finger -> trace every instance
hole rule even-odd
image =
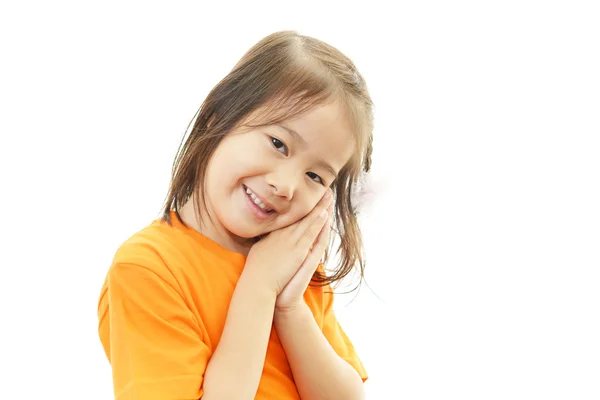
[[[326,193],[313,209],[311,212],[298,222],[295,231],[294,230],[297,240],[304,235],[307,231],[313,224],[317,220],[323,217],[318,216],[323,210],[327,211],[328,206],[332,203],[333,199],[330,189],[327,189]],[[313,240],[315,239],[318,231],[314,233]],[[320,231],[321,226],[317,227]]]
[[[333,216],[334,202],[332,202],[327,209],[328,217],[326,225],[328,225],[330,229],[332,224],[333,218]],[[319,239],[320,235],[316,238],[311,248],[312,249],[316,244]],[[329,231],[328,236],[330,233]]]
[[[321,213],[315,217],[310,226],[309,226],[301,233],[296,242],[296,246],[300,251],[304,251],[308,252],[320,233],[324,226],[327,225],[328,215],[325,209],[322,209]]]
[[[316,241],[307,258],[307,262],[311,265],[315,264],[315,268],[313,268],[313,272],[316,267],[322,260],[326,249],[329,243],[329,239],[331,231],[331,227],[330,223],[326,223],[319,234]],[[330,219],[327,220],[330,221]]]
[[[315,271],[318,267],[320,263],[329,240],[329,235],[330,229],[329,224],[324,224],[318,236],[317,241],[296,273],[290,281],[296,282],[304,288],[306,288],[310,282]]]
[[[327,210],[328,210],[328,213],[331,219],[333,217],[334,203],[333,201],[332,201],[329,206]]]
[[[320,257],[322,257],[325,250],[328,244],[331,231],[331,226],[332,216],[330,213],[327,221],[324,225],[315,242],[313,245],[312,251],[319,253],[319,248],[321,248],[320,253]]]
[[[278,230],[291,233],[293,239],[298,241],[300,237],[309,226],[311,222],[319,218],[318,214],[319,210],[326,209],[329,214],[330,212],[328,207],[327,209],[327,204],[332,203],[332,197],[326,198],[327,191],[321,199],[313,209],[305,216],[299,220]]]

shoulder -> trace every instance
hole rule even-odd
[[[132,235],[119,246],[112,261],[112,269],[119,265],[139,266],[164,278],[177,275],[179,271],[185,264],[184,260],[189,257],[190,252],[199,250],[185,232],[172,225],[160,220],[155,220],[150,224]]]
[[[220,274],[226,274],[232,279],[240,275],[246,260],[242,255],[233,253],[222,248],[201,234],[183,224],[173,216],[170,223],[160,219],[156,220],[127,239],[117,250],[112,262],[113,267],[120,265],[136,265],[144,268],[166,280],[175,280],[186,286],[196,285],[205,280],[212,280]]]

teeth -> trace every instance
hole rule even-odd
[[[271,210],[269,208],[268,210],[263,202],[248,188],[246,188],[246,193],[251,197],[255,204],[259,206],[262,210],[269,211]]]

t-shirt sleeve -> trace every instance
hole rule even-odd
[[[334,295],[330,286],[329,285],[322,287],[324,299],[324,316],[322,329],[323,333],[339,356],[345,360],[355,368],[364,382],[369,378],[364,367],[355,350],[353,345],[348,337],[345,333],[335,315],[333,308]]]
[[[155,271],[144,266],[129,264],[116,264],[111,267],[107,280],[110,326],[110,360],[112,368],[115,396],[117,400],[147,400],[192,399],[197,400],[203,395],[202,388],[203,377],[211,352],[202,339],[199,324],[177,288],[177,283],[172,276],[163,276]]]

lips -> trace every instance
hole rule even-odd
[[[262,211],[266,213],[271,213],[276,212],[273,205],[266,201],[260,196],[251,189],[244,185],[243,186],[244,190],[247,196],[251,202],[255,205]]]
[[[244,195],[246,206],[249,212],[254,218],[256,221],[261,222],[266,221],[272,219],[275,214],[275,211],[266,212],[262,209],[256,203],[252,198],[247,192],[247,188],[243,187]]]

